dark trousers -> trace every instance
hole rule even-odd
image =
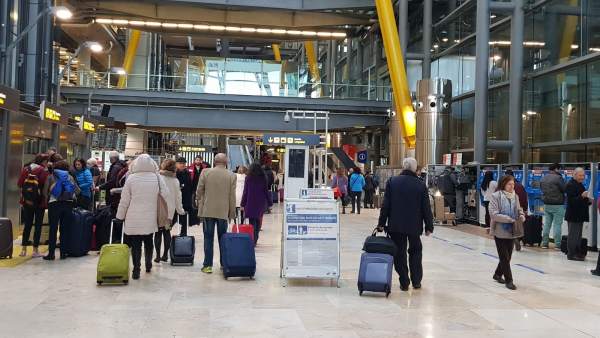
[[[422,243],[419,235],[409,235],[397,233],[390,233],[390,237],[394,242],[397,248],[397,252],[394,258],[394,263],[395,269],[399,276],[400,283],[403,288],[407,288],[412,280],[413,286],[421,283],[423,275],[422,260]],[[407,263],[407,252],[408,254],[408,266]],[[409,276],[409,267],[410,269],[410,279]]]
[[[361,205],[361,201],[362,191],[358,192],[354,192],[353,191],[349,192],[351,199],[352,207],[352,211],[353,213],[357,211],[359,213],[360,213]]]
[[[582,251],[581,245],[582,235],[583,222],[568,222],[568,254],[567,254],[569,258],[573,258],[581,255]]]
[[[490,220],[491,222],[489,211],[489,203],[488,201],[484,201],[483,204],[485,208],[485,227],[488,228],[490,227]]]
[[[374,206],[374,201],[373,197],[374,195],[374,191],[372,190],[365,190],[364,206],[365,208],[369,208],[369,205],[372,209]]]
[[[455,213],[456,211],[456,194],[454,193],[450,194],[445,194],[443,195],[445,203],[445,204],[448,208],[449,206],[450,212]]]
[[[67,236],[70,224],[72,221],[72,215],[73,203],[69,201],[59,201],[50,203],[48,208],[49,218],[49,247],[48,251],[50,256],[54,257],[57,240],[57,234],[60,224],[60,232],[61,254],[64,248],[68,247]]]
[[[79,195],[78,197],[77,195],[76,206],[78,207],[87,210],[91,210],[91,207],[92,201],[90,197],[82,196],[84,195]]]
[[[261,229],[262,225],[262,219],[258,218],[249,218],[249,221],[252,225],[254,229],[254,240],[255,244],[257,243]]]
[[[30,235],[32,227],[34,227],[33,244],[33,248],[38,248],[40,240],[44,214],[45,214],[45,209],[25,205],[23,208],[23,216],[24,228],[22,236],[22,246],[24,247],[28,245]]]
[[[154,234],[154,245],[156,252],[156,257],[159,258],[164,257],[162,258],[168,257],[170,247],[171,237],[171,231],[164,228],[160,228],[159,231]],[[161,246],[163,239],[165,244],[164,247],[164,252],[162,256],[161,255]]]
[[[152,268],[153,244],[153,234],[148,234],[146,235],[125,235],[124,240],[127,245],[131,248],[131,252],[134,272],[139,272],[141,268],[142,243],[144,247],[145,261],[145,266],[147,270]]]
[[[508,283],[514,282],[513,281],[512,273],[510,265],[514,244],[514,239],[507,239],[499,238],[495,237],[495,241],[499,258],[499,262],[496,270],[495,275],[500,277],[504,276],[505,281]]]
[[[217,230],[217,238],[220,248],[220,242],[222,235],[227,232],[228,223],[226,219],[205,218],[203,223],[204,243],[204,252],[205,256],[203,264],[204,267],[211,266],[212,268],[213,262],[214,246],[214,242],[215,226]],[[223,261],[220,258],[221,266]]]

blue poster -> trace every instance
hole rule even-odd
[[[359,163],[367,164],[368,154],[366,150],[365,151],[361,151],[357,153],[357,158]]]

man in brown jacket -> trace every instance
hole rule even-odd
[[[204,220],[204,249],[205,257],[202,270],[201,271],[205,273],[212,273],[214,239],[215,225],[217,229],[217,237],[220,243],[221,236],[227,232],[228,221],[236,218],[236,176],[227,169],[228,158],[225,154],[219,153],[214,157],[214,168],[206,169],[202,171],[198,184],[196,195],[196,200],[198,208],[198,216]]]

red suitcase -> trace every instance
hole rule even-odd
[[[232,233],[245,233],[249,235],[253,243],[254,243],[254,227],[250,224],[234,224],[232,227]]]

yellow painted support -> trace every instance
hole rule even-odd
[[[416,119],[409,88],[407,78],[403,57],[400,46],[400,42],[392,4],[390,0],[375,0],[376,7],[381,31],[394,95],[393,96],[397,114],[399,117],[400,129],[407,145],[411,148],[415,148],[416,138]]]
[[[281,61],[281,57],[280,46],[279,44],[272,44],[272,48],[274,55],[274,59],[279,62]]]
[[[132,30],[128,45],[126,51],[124,58],[123,65],[124,71],[125,69],[126,74],[119,76],[118,88],[124,88],[126,83],[126,78],[130,73],[134,63],[137,49],[138,47],[141,35],[141,31],[137,30]]]
[[[317,61],[317,53],[315,47],[315,41],[305,41],[305,49],[309,65],[309,71],[313,82],[316,86],[320,86],[321,79],[320,78],[320,74]],[[322,87],[319,92],[322,94]]]
[[[568,59],[572,52],[572,46],[575,39],[576,29],[577,31],[577,25],[579,21],[579,17],[574,15],[570,15],[565,18],[565,23],[562,36],[562,43],[560,47],[559,56],[559,60]],[[579,0],[569,0],[569,6],[575,7],[578,6]]]

